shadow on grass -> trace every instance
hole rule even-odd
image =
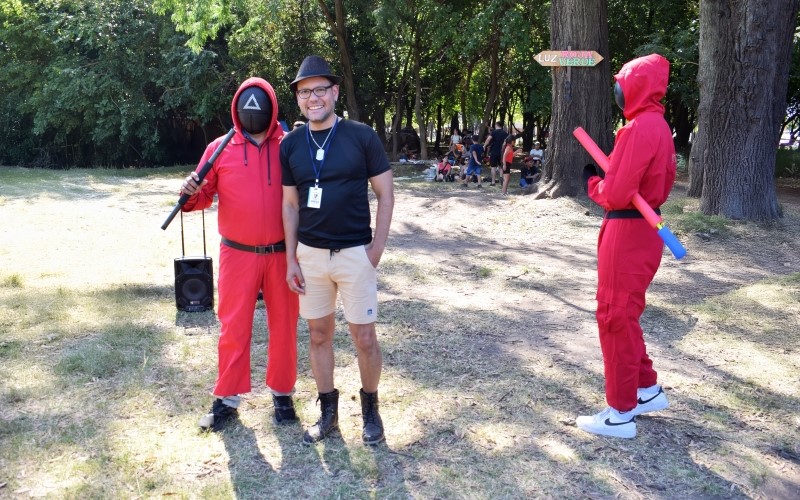
[[[258,445],[258,441],[255,432],[239,422],[235,425],[220,434],[228,456],[228,470],[231,482],[236,498],[254,498],[267,492],[263,491],[263,483],[276,472],[263,455]]]
[[[592,312],[544,287],[541,291],[561,301],[566,307],[549,315],[537,314],[533,323],[526,322],[523,307],[506,310],[460,310],[454,316],[452,306],[422,300],[390,300],[383,303],[381,317],[390,318],[385,327],[395,331],[385,343],[386,367],[400,378],[412,379],[422,393],[436,392],[437,407],[448,407],[446,417],[423,421],[424,435],[400,451],[425,454],[445,475],[452,459],[432,453],[431,449],[448,449],[451,454],[484,464],[487,476],[507,478],[493,487],[476,484],[458,484],[455,490],[504,495],[539,495],[557,492],[534,481],[515,484],[508,478],[525,476],[523,468],[535,467],[560,474],[552,460],[571,460],[553,455],[552,448],[566,447],[578,459],[564,468],[576,474],[586,474],[586,467],[605,478],[592,477],[569,494],[590,495],[638,491],[652,494],[659,491],[675,491],[669,480],[689,481],[680,492],[688,494],[737,496],[741,481],[724,476],[695,460],[696,435],[714,434],[712,422],[691,419],[707,410],[723,414],[730,442],[739,428],[762,433],[741,420],[733,409],[672,394],[680,404],[690,406],[689,424],[658,417],[642,419],[639,437],[631,443],[602,445],[606,452],[597,457],[593,448],[606,439],[583,434],[571,425],[574,416],[603,408],[602,399],[586,406],[586,391],[602,394],[602,374],[573,357],[561,355],[571,347],[548,340],[547,329],[537,329],[537,323],[563,325],[569,321],[570,311],[590,317]],[[516,474],[493,469],[489,457],[495,454],[492,438],[470,440],[486,426],[500,427],[516,421],[520,427],[512,433],[514,444],[505,464],[516,454],[524,465]],[[668,351],[691,330],[693,323],[657,308],[648,308],[642,321],[646,331],[656,325],[670,323],[667,336],[645,336],[649,344]],[[797,407],[798,400],[760,387],[756,396],[749,382],[726,375],[728,382],[722,388],[770,408],[778,404],[790,410]],[[403,262],[402,273],[406,275],[426,275],[426,265]],[[619,456],[634,452],[640,465],[615,463]],[[529,352],[519,352],[519,332],[527,332]],[[772,435],[763,440],[786,451],[780,435]],[[666,459],[673,470],[661,477],[650,469],[664,467]],[[569,484],[569,478],[552,479],[552,486]],[[716,373],[715,369],[699,361],[704,373]],[[606,466],[619,473],[615,476],[599,470]],[[560,287],[571,288],[569,279]],[[789,479],[784,486],[793,492]],[[599,347],[593,355],[600,360]],[[543,449],[540,438],[549,443]]]
[[[395,285],[381,288],[395,297],[381,302],[379,334],[385,355],[382,407],[390,443],[385,448],[364,448],[358,443],[333,440],[308,450],[298,443],[303,430],[252,426],[224,444],[222,452],[232,459],[228,473],[237,495],[257,497],[278,493],[299,497],[469,497],[727,497],[751,496],[736,486],[750,481],[748,472],[729,462],[748,452],[792,455],[792,427],[779,433],[753,419],[743,418],[737,406],[709,402],[687,390],[670,392],[674,408],[658,416],[641,418],[637,440],[619,441],[583,434],[571,424],[577,414],[603,406],[599,348],[578,349],[593,336],[590,303],[593,292],[579,277],[551,276],[548,281],[526,278],[508,282],[503,291],[530,293],[535,304],[554,304],[552,310],[531,312],[530,302],[502,308],[466,309],[412,295],[426,286],[410,289]],[[197,416],[206,406],[208,381],[214,377],[214,348],[204,336],[181,335],[175,326],[214,329],[214,315],[171,318],[174,310],[171,287],[142,287],[131,290],[115,285],[91,293],[0,290],[1,365],[0,460],[4,466],[0,479],[9,491],[31,496],[96,497],[184,495],[204,497],[204,485],[226,483],[225,474],[186,477],[184,467],[214,460],[216,441],[191,441],[183,455],[155,454],[186,443],[170,441],[172,435],[190,442]],[[754,408],[765,408],[767,417],[789,422],[798,400],[736,376],[697,357],[687,357],[681,372]],[[674,356],[674,343],[691,333],[692,322],[668,310],[655,308],[645,312],[645,329],[666,326],[664,336],[646,334],[648,342]],[[469,252],[506,252],[515,264],[515,254],[535,251],[524,244],[509,244],[458,232],[440,237],[447,244]],[[561,259],[579,272],[592,266],[594,249],[564,240],[534,250],[549,259]],[[446,284],[480,292],[481,283],[470,270],[442,272]],[[417,261],[401,263],[392,273],[430,277],[430,259],[424,255]],[[281,455],[271,466],[258,442],[275,433]],[[92,362],[69,364],[63,372],[53,366],[78,353],[108,361],[101,370]],[[347,366],[337,365],[337,374],[352,367],[353,352],[347,336],[336,346]],[[400,248],[422,252],[413,235],[399,234]],[[40,491],[41,478],[74,478],[80,485],[51,483]],[[486,202],[470,190],[467,204],[472,208]],[[101,320],[69,316],[78,307]],[[433,239],[422,224],[411,224],[414,231]],[[710,281],[698,273],[685,287]],[[260,379],[264,366],[254,364],[253,376]],[[714,277],[713,286],[732,286]],[[551,333],[556,330],[569,333],[556,339]],[[678,298],[681,286],[669,291]],[[154,301],[163,305],[152,313]]]

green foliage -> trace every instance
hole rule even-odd
[[[677,153],[676,156],[676,168],[678,172],[684,173],[688,172],[688,165],[687,154]]]
[[[124,1],[102,1],[93,0],[49,1],[39,0],[16,9],[3,8],[0,47],[11,57],[0,77],[0,90],[12,97],[4,102],[0,111],[12,124],[2,137],[4,147],[0,153],[3,162],[49,167],[62,165],[147,164],[175,161],[175,141],[169,139],[192,123],[205,123],[220,112],[219,83],[225,81],[218,73],[216,56],[206,51],[192,55],[166,18],[152,13],[148,0]]]
[[[652,2],[645,0],[610,0],[609,5],[609,46],[613,75],[626,62],[636,57],[656,52],[667,58],[671,62],[670,83],[666,100],[666,116],[673,128],[680,127],[688,134],[695,125],[699,94],[697,83],[699,31],[698,21],[699,13],[699,0],[671,0],[660,2]],[[622,116],[615,107],[616,116]]]
[[[331,61],[339,75],[340,46],[318,0],[0,0],[0,53],[3,59],[0,89],[5,98],[0,103],[0,163],[43,167],[152,165],[196,162],[204,145],[230,125],[229,102],[240,81],[258,75],[271,82],[278,96],[280,118],[288,122],[300,117],[295,100],[287,88],[305,55],[316,52]],[[507,0],[448,2],[441,0],[344,0],[346,49],[350,55],[361,121],[382,126],[393,118],[399,94],[402,118],[409,116],[414,104],[413,62],[418,61],[423,122],[447,126],[454,115],[470,128],[483,119],[491,77],[489,40],[497,39],[500,58],[497,99],[490,119],[525,119],[527,148],[532,127],[548,127],[552,96],[550,70],[533,62],[533,56],[550,47],[550,1],[522,2]],[[695,124],[698,99],[698,0],[612,0],[608,2],[610,65],[614,71],[633,57],[652,52],[664,54],[672,64],[666,116],[676,132],[676,144],[683,149]],[[800,76],[800,64],[793,64],[790,76],[787,122],[796,127]],[[781,170],[779,159],[778,175],[797,175],[793,162]],[[800,60],[800,44],[794,43],[793,62]],[[324,0],[325,8],[333,15],[335,0]],[[342,97],[337,110],[345,110]]]
[[[783,178],[800,178],[800,152],[796,149],[779,149],[776,154],[776,177]]]
[[[202,50],[206,41],[215,39],[221,30],[233,22],[234,17],[231,11],[232,2],[221,0],[204,0],[189,2],[184,2],[180,0],[154,0],[153,4],[154,10],[160,14],[171,12],[171,18],[177,29],[190,35],[187,45],[197,52]]]

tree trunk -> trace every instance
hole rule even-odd
[[[437,106],[437,114],[435,136],[435,150],[434,150],[437,155],[441,154],[442,132],[444,126],[443,121],[443,108],[441,102]]]
[[[578,126],[582,126],[604,152],[609,153],[613,144],[611,105],[611,78],[608,42],[607,2],[603,0],[552,0],[550,21],[552,50],[596,50],[604,59],[594,67],[552,67],[552,126],[547,144],[548,151],[543,169],[543,184],[537,197],[575,196],[583,192],[581,175],[584,165],[593,161],[571,133]]]
[[[392,161],[397,161],[398,157],[398,138],[401,128],[403,104],[405,100],[405,92],[408,80],[408,67],[411,57],[411,52],[409,51],[403,64],[400,76],[400,80],[397,87],[397,93],[395,107],[395,111],[390,131],[392,139],[391,154]]]
[[[376,114],[375,127],[376,132],[381,139],[381,142],[385,144],[387,139],[385,121],[385,110],[381,104]]]
[[[398,139],[402,124],[402,114],[403,102],[405,98],[405,92],[406,82],[404,77],[398,86],[395,113],[391,128],[392,145],[391,148],[391,157],[392,161],[398,161]]]
[[[352,64],[348,43],[343,4],[343,0],[335,0],[335,19],[331,14],[326,5],[324,0],[317,0],[323,12],[324,16],[336,38],[339,51],[343,74],[342,76],[343,80],[348,118],[354,120],[359,120],[360,114],[356,96]]]
[[[710,64],[699,64],[697,80],[700,97],[698,107],[697,133],[692,141],[692,145],[688,163],[689,179],[687,196],[699,198],[702,194],[703,189],[705,166],[704,160],[706,149],[706,133],[710,128],[712,115],[709,111],[710,100],[702,97],[709,94],[709,88],[710,82],[714,81],[718,66]],[[715,43],[709,39],[716,36],[716,26],[710,26],[699,31],[699,51],[702,52],[702,47],[709,47]]]
[[[675,97],[669,108],[670,112],[667,120],[672,127],[675,135],[674,143],[677,150],[684,150],[689,144],[692,129],[694,125],[692,119],[690,112],[679,98]]]
[[[702,34],[700,49],[700,67],[708,66],[709,70],[700,82],[700,112],[705,114],[699,134],[706,147],[698,151],[697,156],[701,155],[703,177],[700,210],[707,215],[720,215],[733,219],[756,220],[771,220],[782,216],[777,202],[774,177],[777,142],[780,136],[780,126],[785,110],[792,41],[800,0],[747,0],[740,2],[717,0],[702,0],[700,6],[700,30]]]
[[[470,87],[472,72],[474,67],[475,61],[470,61],[468,65],[467,70],[465,73],[465,78],[463,87],[461,93],[460,99],[461,117],[463,121],[461,128],[462,136],[468,128],[467,105],[466,102]]]
[[[415,95],[414,112],[420,140],[420,145],[419,158],[422,160],[427,160],[427,128],[422,112],[422,85],[421,70],[419,62],[420,58],[420,43],[418,32],[415,36],[413,52],[414,52],[413,61],[413,67],[415,86]]]
[[[492,33],[488,49],[490,61],[490,83],[488,91],[487,100],[484,109],[482,122],[478,133],[480,141],[484,141],[486,137],[486,131],[490,128],[492,120],[492,114],[498,94],[499,84],[499,50],[500,44],[499,42],[500,34],[497,30]]]
[[[523,149],[526,154],[532,149],[535,123],[534,116],[533,112],[529,111],[524,111],[522,115],[523,117]]]

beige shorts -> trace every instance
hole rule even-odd
[[[334,251],[310,247],[298,242],[297,257],[305,282],[305,293],[299,296],[300,315],[305,319],[319,319],[335,312],[337,289],[343,303],[345,319],[352,324],[366,324],[375,323],[377,316],[377,272],[368,258],[364,245]]]

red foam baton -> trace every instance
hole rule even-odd
[[[676,258],[680,259],[685,256],[686,250],[677,239],[665,224],[661,218],[637,192],[632,199],[632,203],[650,225],[657,230],[659,235]],[[582,127],[577,127],[573,132],[573,134],[579,142],[586,150],[602,170],[607,172],[609,168],[609,162],[607,157],[588,134]]]

